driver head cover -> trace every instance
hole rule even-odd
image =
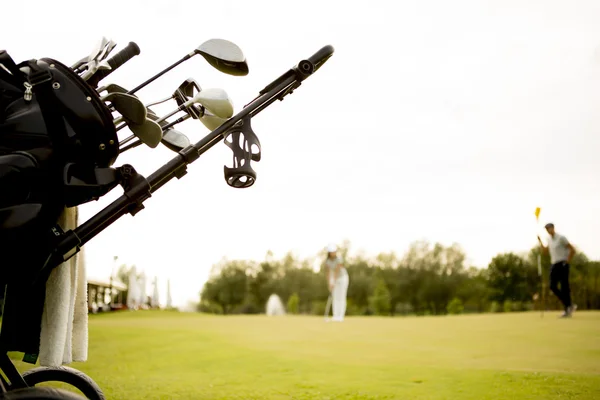
[[[327,248],[327,251],[330,253],[336,252],[337,250],[337,246],[334,244],[329,244]]]

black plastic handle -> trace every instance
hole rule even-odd
[[[310,57],[309,56],[308,61],[312,63],[314,67],[313,73],[321,67],[334,53],[334,49],[332,45],[327,45],[322,48]]]
[[[332,45],[327,45],[322,48],[307,59],[300,61],[294,69],[298,75],[300,80],[304,80],[318,70],[334,53],[334,49]]]
[[[138,45],[134,42],[129,42],[129,44],[124,48],[107,61],[111,68],[112,69],[106,70],[98,70],[88,81],[89,84],[96,87],[98,83],[109,75],[121,66],[134,57],[140,54],[140,49]]]

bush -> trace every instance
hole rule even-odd
[[[299,310],[299,297],[297,293],[293,293],[289,298],[287,304],[287,309],[288,313],[293,314],[298,314]]]
[[[520,312],[525,310],[522,302],[518,301],[514,301],[512,305],[512,311],[516,312]]]
[[[326,302],[327,301],[318,301],[316,300],[311,302],[311,313],[314,315],[318,315],[323,316],[325,312]],[[330,310],[330,316],[331,314],[331,308]]]
[[[497,313],[502,311],[502,309],[500,307],[498,302],[494,301],[490,304],[490,312],[493,313]]]
[[[374,295],[369,298],[369,302],[370,306],[376,314],[381,315],[389,315],[390,309],[390,294],[383,280],[380,280],[374,291]]]
[[[253,303],[249,302],[247,302],[238,307],[233,313],[248,314],[258,314],[262,312],[262,310],[258,308],[258,306]]]
[[[447,313],[455,315],[460,314],[463,312],[464,308],[462,301],[458,298],[453,298],[449,303],[447,306]]]
[[[198,306],[198,311],[202,313],[218,314],[222,314],[222,308],[220,305],[206,301],[202,301]]]
[[[356,315],[360,315],[364,313],[364,311],[362,308],[353,303],[352,299],[348,299],[347,301],[346,312],[346,316]]]
[[[504,304],[503,305],[503,311],[505,312],[509,312],[513,311],[513,302],[510,300],[505,300]]]

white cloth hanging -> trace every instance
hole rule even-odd
[[[88,312],[87,281],[83,250],[78,253],[52,271],[46,284],[46,291],[44,308],[42,319],[39,360],[41,366],[58,366],[75,362],[82,362],[87,361],[88,347]],[[75,229],[78,225],[78,211],[75,206],[64,210],[58,222],[64,231]]]

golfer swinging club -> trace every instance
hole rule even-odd
[[[333,316],[332,321],[342,322],[344,318],[346,310],[346,298],[349,281],[349,276],[341,258],[337,256],[337,247],[333,244],[328,246],[328,254],[326,262],[327,272],[327,280],[333,300],[332,304],[333,312]]]
[[[575,253],[575,250],[566,237],[555,232],[555,228],[553,223],[549,223],[544,226],[550,236],[548,240],[548,247],[544,246],[538,235],[538,240],[544,253],[549,252],[551,260],[550,279],[550,290],[557,296],[564,306],[565,310],[561,318],[571,317],[576,309],[577,305],[572,305],[569,281],[570,263]],[[557,284],[560,283],[560,290]]]

